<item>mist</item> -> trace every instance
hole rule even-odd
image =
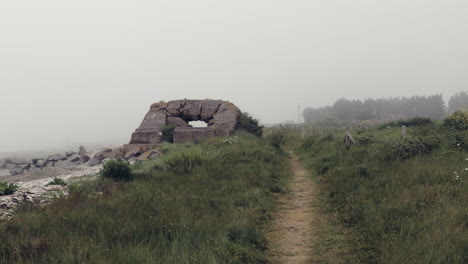
[[[468,2],[463,0],[323,1],[277,1],[271,0],[243,1],[134,1],[86,0],[74,2],[53,0],[27,1],[3,1],[0,5],[0,152],[61,148],[88,145],[127,143],[152,103],[162,100],[207,98],[229,100],[264,123],[275,123],[298,119],[297,105],[316,108],[331,105],[340,98],[356,99],[422,96],[441,94],[446,102],[455,93],[468,89],[467,61],[468,55]]]

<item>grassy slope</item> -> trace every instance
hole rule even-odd
[[[424,136],[423,140],[434,139],[440,142],[439,147],[431,153],[419,154],[405,160],[400,160],[391,155],[395,142],[401,142],[398,128],[364,131],[352,131],[356,138],[364,143],[347,148],[343,143],[342,133],[332,136],[312,137],[302,140],[302,145],[299,149],[307,167],[320,174],[316,179],[324,190],[323,198],[328,217],[334,227],[325,226],[325,231],[320,234],[322,240],[318,249],[329,263],[338,262],[336,254],[341,254],[340,262],[355,263],[467,263],[468,194],[467,189],[468,172],[467,131],[458,132],[450,131],[439,126],[429,126],[419,128],[408,128],[409,138]],[[323,248],[333,240],[342,250]],[[334,252],[335,256],[327,258],[328,251]],[[457,180],[455,171],[459,176]]]
[[[12,221],[0,224],[0,263],[217,263],[263,263],[266,244],[262,227],[269,217],[269,211],[273,205],[274,193],[282,189],[282,179],[286,172],[284,156],[269,145],[265,140],[241,133],[238,141],[225,142],[215,139],[195,145],[164,145],[166,153],[161,160],[144,163],[135,168],[137,172],[133,182],[119,184],[104,179],[72,187],[71,197],[58,200],[46,208],[23,208]]]

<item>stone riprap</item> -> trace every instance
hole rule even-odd
[[[153,147],[147,143],[143,145],[125,145],[111,148],[109,147],[99,149],[93,152],[89,152],[83,147],[80,148],[78,153],[69,151],[64,154],[55,154],[45,158],[35,158],[31,160],[28,160],[20,158],[9,158],[0,160],[0,181],[9,180],[15,180],[6,177],[26,174],[32,172],[42,171],[44,169],[62,169],[73,170],[82,167],[93,167],[102,164],[106,160],[121,158],[127,160],[131,163],[150,159],[154,159],[160,156],[160,149],[150,149]],[[151,154],[141,155],[151,150]]]
[[[165,103],[156,103],[152,105],[141,124],[132,135],[130,144],[156,144],[162,142],[162,132],[165,126],[168,125],[175,127],[174,132],[174,143],[188,142],[203,138],[219,136],[230,136],[236,128],[241,113],[238,107],[229,102],[220,100],[189,100],[185,99],[172,101]],[[192,127],[187,123],[192,121],[205,121],[209,126],[205,128],[196,128]]]

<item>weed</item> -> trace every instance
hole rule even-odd
[[[62,179],[57,177],[53,177],[55,178],[46,185],[58,185],[65,186],[67,185],[65,181]]]
[[[0,182],[0,196],[4,195],[8,195],[12,194],[17,191],[18,187],[18,186],[12,183]]]

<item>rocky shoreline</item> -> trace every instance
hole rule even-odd
[[[162,152],[158,149],[152,149],[150,145],[125,145],[112,148],[107,147],[90,154],[84,147],[80,147],[79,152],[67,152],[64,154],[59,154],[51,155],[46,158],[40,158],[28,160],[19,158],[13,158],[5,159],[0,161],[0,182],[15,183],[18,187],[16,192],[10,195],[0,196],[0,219],[10,219],[13,217],[15,208],[21,203],[31,203],[35,205],[42,206],[49,204],[54,198],[68,195],[69,191],[67,186],[55,185],[48,185],[56,176],[67,183],[88,178],[95,178],[102,167],[108,160],[120,158],[127,160],[131,163],[159,158]]]

